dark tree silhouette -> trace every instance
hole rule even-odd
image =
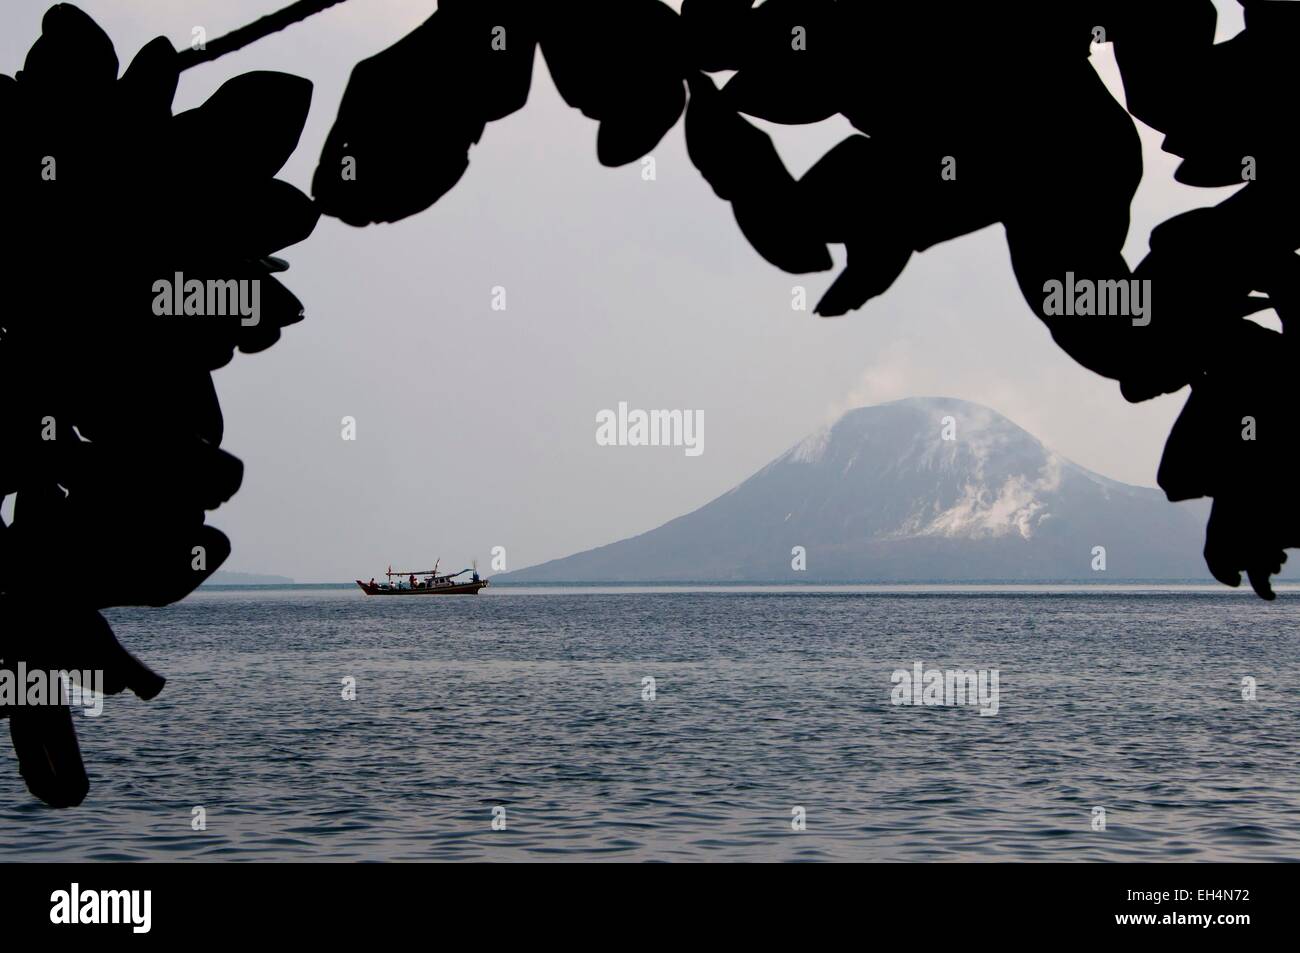
[[[101,670],[107,694],[130,689],[144,699],[157,695],[164,681],[120,646],[98,610],[112,605],[167,605],[192,591],[229,556],[230,544],[204,517],[239,488],[243,464],[220,448],[224,422],[209,372],[229,362],[235,349],[250,353],[266,349],[303,314],[300,302],[273,276],[287,265],[269,255],[310,235],[319,216],[309,197],[273,177],[297,145],[312,94],[309,81],[281,73],[249,73],[229,81],[199,108],[173,115],[171,105],[181,67],[180,54],[162,37],[144,47],[120,77],[112,42],[93,21],[73,5],[55,5],[45,15],[40,36],[16,77],[0,76],[0,182],[9,241],[4,266],[7,307],[0,323],[0,425],[6,454],[0,470],[0,494],[16,493],[12,526],[0,522],[0,665],[13,679],[19,671]],[[55,807],[80,803],[89,787],[70,713],[64,705],[3,706],[22,774],[31,792]],[[159,315],[157,282],[175,282],[179,273],[188,282],[256,282],[260,300],[256,321],[239,313]]]
[[[848,264],[815,308],[824,317],[860,309],[891,286],[914,253],[997,222],[1006,230],[1011,263],[1026,302],[1073,360],[1118,382],[1124,397],[1136,402],[1191,386],[1191,394],[1167,444],[1157,479],[1171,500],[1213,497],[1204,555],[1211,573],[1234,587],[1245,572],[1258,595],[1272,600],[1270,580],[1300,540],[1300,496],[1290,488],[1289,448],[1298,437],[1292,376],[1294,324],[1300,309],[1300,188],[1287,115],[1300,5],[1279,0],[1243,0],[1247,29],[1229,42],[1214,44],[1216,12],[1211,0],[1060,0],[1038,4],[917,3],[816,0],[683,0],[680,16],[658,0],[443,0],[436,14],[401,42],[356,66],[312,186],[323,212],[355,225],[394,221],[428,208],[460,179],[486,124],[524,105],[535,47],[541,51],[564,101],[600,123],[596,154],[606,166],[639,160],[684,116],[688,153],[761,257],[792,274],[832,268],[827,243],[845,244]],[[1132,271],[1121,255],[1143,162],[1133,116],[1165,133],[1164,149],[1183,158],[1178,181],[1197,186],[1245,185],[1225,202],[1167,220],[1152,235],[1150,254]],[[748,115],[780,123],[810,123],[837,114],[859,129],[796,181]],[[1149,320],[1137,324],[1129,314],[1063,314],[1050,306],[1047,288],[1073,274],[1092,282],[1150,282]],[[1113,42],[1128,102],[1128,111],[1107,92],[1088,60],[1092,42]],[[1271,307],[1284,323],[1280,334],[1244,318]]]

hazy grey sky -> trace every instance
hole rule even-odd
[[[848,407],[906,396],[943,395],[978,401],[1001,411],[1074,461],[1117,479],[1152,486],[1166,433],[1186,395],[1130,406],[1113,384],[1075,365],[1058,350],[1016,290],[1000,225],[915,256],[894,288],[859,313],[830,321],[790,310],[791,285],[805,283],[814,302],[836,273],[794,278],[761,261],[687,157],[680,123],[654,152],[658,181],[643,182],[638,164],[611,171],[595,160],[596,125],[561,102],[540,59],[527,108],[488,127],[460,184],[431,210],[397,225],[356,229],[325,218],[309,241],[282,254],[293,262],[286,282],[306,304],[307,318],[266,353],[237,358],[215,375],[227,422],[226,447],[247,463],[243,490],[208,519],[234,540],[228,569],[289,575],[301,581],[341,581],[436,558],[457,569],[499,545],[515,568],[645,531],[722,493]],[[404,36],[437,6],[415,0],[352,0],[272,38],[184,74],[176,107],[196,106],[232,74],[278,68],[315,82],[312,113],[298,152],[282,175],[305,190],[352,65]],[[198,24],[213,38],[285,4],[279,0],[84,0],[79,5],[110,32],[124,68],[139,47],[160,33],[184,47]],[[702,409],[706,420],[705,453],[689,458],[679,448],[597,447],[594,415],[623,401],[635,407]],[[1142,128],[1146,167],[1126,253],[1133,264],[1144,254],[1151,226],[1185,208],[1219,202],[1229,190],[1193,190],[1172,182],[1176,159],[1159,152],[1160,135]],[[36,36],[47,0],[6,0],[0,15],[0,72],[15,73]],[[809,128],[767,126],[796,175],[851,130],[841,120]],[[1221,39],[1242,28],[1239,7],[1221,0]],[[1093,58],[1113,91],[1120,91],[1108,46]],[[357,441],[341,440],[342,416],[357,418]],[[493,286],[507,288],[508,310],[490,309]],[[175,202],[203,215],[203,195],[180,195]]]

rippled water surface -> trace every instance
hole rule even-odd
[[[990,592],[527,590],[502,587],[475,597],[368,599],[354,589],[207,591],[167,609],[111,611],[121,642],[170,680],[153,703],[115,695],[100,718],[76,718],[93,788],[85,806],[57,812],[33,802],[20,781],[6,737],[0,757],[0,859],[399,860],[457,859],[798,860],[1294,860],[1300,856],[1300,592],[1270,604],[1229,592]],[[984,718],[975,707],[892,706],[890,673],[918,662],[941,668],[999,670],[999,713]],[[196,806],[206,809],[207,830],[190,829]],[[1241,697],[1246,675],[1257,680],[1256,700]],[[806,811],[806,831],[792,830],[793,809]],[[1105,808],[1105,831],[1093,831],[1093,808]],[[356,678],[356,701],[341,698],[347,677]],[[493,809],[502,807],[507,829],[493,830]],[[654,678],[655,699],[642,698],[646,677]]]

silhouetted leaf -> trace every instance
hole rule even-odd
[[[887,238],[882,241],[854,240],[847,243],[848,261],[846,268],[815,306],[814,312],[821,317],[837,317],[860,308],[873,298],[885,292],[901,274],[912,254],[911,249],[899,242],[889,243]]]
[[[743,66],[751,20],[753,0],[683,0],[681,7],[683,34],[690,61],[699,69],[707,71],[735,70]]]
[[[312,95],[312,82],[289,74],[263,71],[241,74],[226,82],[200,107],[176,115],[171,127],[175,148],[196,164],[201,162],[217,176],[228,177],[270,178],[280,170],[296,148],[307,117]],[[210,130],[225,130],[221,135],[209,135]]]
[[[679,16],[658,0],[624,0],[615,7],[604,0],[563,0],[548,9],[541,27],[540,44],[550,73],[565,103],[602,123],[598,139],[598,157],[602,164],[614,166],[637,160],[651,151],[680,117],[685,100],[683,41]]]
[[[720,94],[706,75],[698,74],[690,80],[691,96],[686,115],[686,139],[690,158],[719,196],[731,203],[742,232],[764,259],[790,273],[804,273],[825,270],[833,265],[825,245],[811,231],[806,208],[799,202],[794,180],[781,161],[769,137],[722,103]]]
[[[470,86],[468,91],[487,122],[499,120],[523,108],[529,96],[537,42],[538,7],[532,0],[441,0],[437,14],[448,19],[442,28],[443,45],[438,54],[445,62],[454,60]]]
[[[57,102],[65,108],[82,108],[97,91],[107,91],[117,78],[118,61],[110,38],[91,18],[72,4],[61,3],[50,7],[42,21],[42,35],[34,44],[17,79],[44,102]]]
[[[443,8],[397,44],[355,66],[313,180],[313,192],[324,212],[354,225],[396,221],[428,208],[457,183],[468,167],[468,151],[481,137],[485,124],[521,107],[527,98],[536,43],[531,12],[521,3],[500,2],[471,5],[464,1]]]
[[[740,112],[776,123],[803,124],[819,122],[829,118],[839,111],[834,89],[826,85],[822,76],[815,70],[749,66],[737,73],[723,88],[728,104]]]
[[[71,714],[67,706],[51,705],[23,705],[14,707],[10,714],[10,733],[20,772],[30,792],[52,807],[72,807],[81,804],[89,790],[89,780],[84,767]]]
[[[748,15],[740,71],[723,87],[724,101],[739,111],[774,122],[803,124],[822,121],[837,113],[846,90],[840,80],[840,72],[856,53],[850,45],[852,39],[839,29],[836,4],[830,0],[768,0]]]

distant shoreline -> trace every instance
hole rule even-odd
[[[843,591],[984,593],[1017,591],[1030,592],[1087,592],[1186,591],[1252,595],[1248,586],[1232,588],[1206,580],[1120,580],[1109,582],[1060,580],[916,581],[902,582],[870,581],[862,582],[702,581],[658,581],[614,582],[590,581],[566,582],[494,582],[484,594],[490,594],[492,590],[643,590],[676,591],[728,590],[741,591]],[[356,582],[333,583],[249,584],[206,584],[195,592],[322,590],[356,590]],[[1282,583],[1275,587],[1281,592],[1299,592],[1300,583]]]
[[[298,584],[296,580],[291,577],[273,574],[256,573],[222,570],[217,570],[206,580],[202,583],[200,587],[265,586],[286,586]]]

